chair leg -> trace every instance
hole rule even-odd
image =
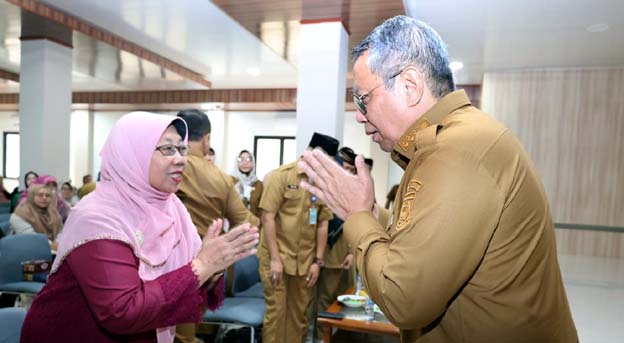
[[[251,328],[251,343],[254,343],[255,341],[255,329],[252,325],[250,328]]]

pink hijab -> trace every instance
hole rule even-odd
[[[149,182],[149,171],[152,155],[160,137],[169,125],[175,120],[184,120],[175,117],[141,112],[132,112],[122,117],[114,126],[100,154],[102,159],[101,172],[101,180],[94,191],[84,198],[73,208],[60,237],[58,253],[50,273],[56,272],[66,257],[72,250],[89,241],[100,239],[110,239],[122,241],[130,246],[140,261],[139,272],[141,279],[148,281],[188,264],[199,252],[201,241],[186,209],[175,194],[162,192],[152,187]],[[157,329],[158,342],[172,342],[175,334],[175,326]],[[183,142],[187,142],[186,135]]]

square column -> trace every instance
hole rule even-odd
[[[297,116],[296,142],[298,155],[302,153],[307,147],[314,131],[336,137],[342,144],[346,91],[346,80],[348,56],[348,34],[340,20],[313,23],[301,24],[300,37],[301,46],[298,59]]]

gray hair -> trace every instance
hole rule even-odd
[[[426,83],[434,97],[440,98],[455,90],[455,85],[452,72],[449,66],[448,52],[444,43],[436,31],[425,23],[409,17],[401,15],[388,19],[371,31],[368,36],[353,49],[352,57],[355,62],[364,52],[369,51],[368,60],[368,67],[372,73],[381,77],[386,88],[391,90],[395,87],[393,78],[408,66],[415,66],[423,73]]]

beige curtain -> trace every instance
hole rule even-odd
[[[624,68],[598,69],[555,69],[486,73],[484,76],[481,101],[482,109],[509,127],[520,140],[536,165],[545,186],[556,222],[618,226],[624,226]]]

